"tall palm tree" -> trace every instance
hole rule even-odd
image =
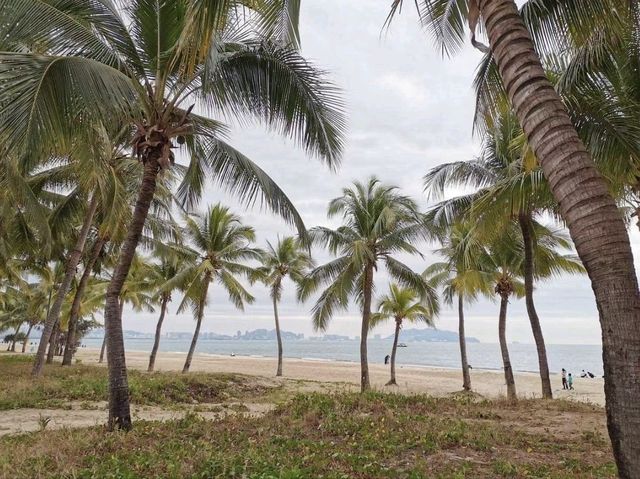
[[[7,140],[4,148],[33,151],[59,143],[75,132],[68,129],[79,118],[97,118],[110,125],[114,118],[135,130],[131,151],[145,166],[132,221],[107,293],[105,319],[109,348],[109,427],[131,428],[128,387],[121,323],[119,319],[119,297],[135,253],[156,188],[158,173],[172,167],[174,141],[185,146],[190,162],[180,194],[186,204],[192,205],[202,191],[206,174],[249,203],[261,196],[267,206],[304,231],[303,222],[286,196],[261,168],[220,139],[227,129],[221,122],[194,113],[194,103],[231,117],[252,116],[295,140],[307,150],[335,167],[341,154],[344,123],[339,93],[315,67],[301,57],[289,39],[295,39],[295,8],[280,0],[207,2],[184,0],[162,3],[132,0],[119,10],[106,2],[52,4],[30,0],[3,2],[0,38],[11,46],[43,45],[46,51],[39,53],[0,53],[0,76],[4,84],[0,96],[0,137]],[[247,4],[255,9],[248,15]],[[34,23],[33,18],[47,19]]]
[[[237,279],[238,275],[250,278],[255,269],[242,262],[249,260],[260,260],[262,253],[259,249],[252,247],[251,243],[256,240],[254,228],[242,224],[241,219],[221,204],[216,204],[208,209],[203,216],[195,219],[190,217],[186,219],[186,235],[194,247],[194,256],[198,259],[191,264],[187,264],[181,271],[166,283],[162,290],[169,291],[177,286],[184,290],[184,297],[178,309],[178,313],[190,306],[196,319],[196,327],[183,369],[183,373],[188,373],[196,346],[208,298],[209,286],[214,280],[228,293],[230,301],[240,310],[244,310],[244,304],[253,302],[254,298]]]
[[[427,286],[425,296],[421,298],[417,292],[409,288],[404,288],[392,283],[389,287],[389,293],[380,299],[377,308],[377,312],[372,314],[370,326],[372,328],[389,319],[393,319],[395,323],[394,336],[390,364],[390,379],[386,385],[397,385],[395,365],[399,334],[404,321],[415,323],[420,322],[434,327],[434,318],[439,312],[439,300],[436,291]]]
[[[498,235],[491,243],[489,247],[489,255],[494,266],[495,287],[494,292],[500,297],[500,305],[498,323],[498,334],[508,399],[514,402],[517,398],[515,382],[507,344],[506,333],[507,310],[511,296],[522,297],[524,293],[524,287],[518,276],[522,261],[521,251],[518,247],[516,238],[512,235]]]
[[[316,330],[325,330],[335,311],[348,308],[350,297],[354,297],[362,312],[360,344],[361,378],[361,392],[370,389],[367,353],[367,336],[370,328],[371,306],[374,287],[374,273],[382,263],[393,280],[403,286],[415,289],[421,296],[425,294],[426,282],[403,263],[392,256],[401,253],[420,254],[413,243],[426,236],[425,222],[412,199],[399,193],[397,187],[382,184],[374,176],[365,183],[355,182],[353,187],[343,189],[343,195],[329,202],[328,217],[342,216],[343,225],[334,230],[326,227],[316,227],[309,231],[314,244],[327,247],[332,254],[339,256],[327,264],[314,268],[299,289],[299,298],[304,301],[322,285],[327,285],[313,308],[312,319]]]
[[[439,165],[431,170],[425,177],[425,189],[433,196],[441,196],[447,186],[475,187],[480,189],[470,194],[441,203],[434,208],[433,214],[445,222],[457,221],[461,215],[498,217],[483,222],[489,225],[516,217],[525,243],[525,273],[526,307],[537,350],[543,398],[552,398],[552,392],[545,341],[534,301],[533,253],[536,239],[532,232],[534,216],[544,213],[557,213],[557,206],[533,154],[522,142],[523,138],[520,126],[508,106],[495,107],[495,117],[486,119],[486,131],[480,157],[470,161],[461,161]]]
[[[490,49],[514,111],[525,133],[528,142],[539,161],[590,278],[596,299],[602,328],[608,425],[619,474],[626,478],[640,477],[640,412],[636,406],[640,390],[640,371],[636,366],[640,361],[640,297],[630,244],[624,221],[607,186],[579,137],[560,97],[547,77],[531,37],[514,0],[418,0],[422,20],[438,40],[444,51],[451,52],[464,42],[467,20],[476,45],[475,33],[478,22],[482,21],[490,45],[482,49]],[[587,10],[602,2],[569,2],[579,10]],[[620,11],[637,11],[634,2],[620,1]],[[609,8],[595,18],[603,22],[614,9]],[[390,18],[402,4],[402,0],[394,0]],[[542,29],[540,35],[548,38],[550,29]],[[566,30],[565,17],[560,17],[562,30]]]
[[[158,261],[152,267],[152,281],[156,290],[155,299],[160,302],[160,314],[156,326],[153,346],[150,355],[148,367],[148,372],[152,372],[155,366],[155,362],[160,343],[162,327],[167,310],[168,304],[171,300],[173,291],[164,287],[166,283],[176,276],[180,270],[180,264],[186,261],[192,260],[189,255],[184,253],[178,245],[169,245],[168,248],[157,249],[156,254]]]
[[[275,247],[267,241],[267,248],[261,259],[262,266],[257,268],[253,280],[258,279],[269,287],[273,305],[278,352],[278,362],[276,376],[282,376],[283,349],[278,311],[278,304],[281,298],[283,287],[282,282],[288,276],[296,285],[301,285],[305,277],[314,266],[313,260],[299,240],[293,237],[286,237],[279,240]]]
[[[534,271],[527,270],[527,259],[526,246],[518,225],[513,221],[498,226],[491,238],[488,238],[488,253],[493,267],[492,271],[495,284],[494,292],[500,297],[500,311],[498,324],[500,344],[503,362],[508,397],[511,401],[516,399],[515,383],[507,346],[506,333],[507,307],[511,296],[521,297],[525,296],[526,285],[521,280],[527,274],[532,274],[539,280],[566,273],[583,273],[583,267],[579,260],[572,255],[559,254],[558,249],[567,249],[572,245],[564,234],[557,230],[550,229],[538,223],[532,222],[532,232],[539,239],[531,252],[534,258]]]
[[[489,296],[492,292],[493,286],[493,279],[491,273],[490,260],[483,241],[472,222],[459,222],[452,225],[441,234],[439,240],[443,246],[434,252],[446,261],[433,263],[424,271],[423,275],[431,286],[444,289],[442,296],[445,303],[451,305],[457,300],[458,318],[458,331],[463,379],[463,390],[468,391],[472,390],[466,345],[465,328],[464,305],[475,302],[479,295]]]

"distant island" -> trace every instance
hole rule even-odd
[[[457,332],[434,329],[433,328],[419,329],[414,328],[412,329],[405,329],[401,330],[399,338],[404,341],[414,341],[437,342],[458,342],[459,337]],[[477,338],[466,336],[467,343],[477,343],[481,342]],[[393,334],[384,339],[393,339]]]
[[[228,335],[211,332],[201,332],[199,336],[200,340],[276,340],[276,333],[275,329],[271,330],[263,329],[257,329],[252,331],[245,331],[244,333],[237,331],[236,335]],[[124,330],[123,333],[125,339],[154,339],[154,333],[146,333],[128,330]],[[168,332],[162,336],[166,339],[177,340],[185,339],[190,340],[193,336],[193,332]],[[304,339],[304,334],[300,334],[287,331],[281,331],[282,338],[285,340],[300,340]],[[104,337],[104,329],[101,328],[93,330],[84,337],[90,339],[100,339]]]
[[[409,341],[440,342],[458,342],[458,332],[430,328],[420,329],[415,328],[402,330],[400,334],[400,340],[405,342]],[[257,329],[250,331],[237,331],[235,335],[220,334],[212,332],[200,332],[200,340],[276,340],[276,334],[275,329]],[[306,339],[314,341],[340,341],[359,340],[358,335],[354,338],[345,335],[326,334],[322,336],[312,336]],[[153,339],[153,333],[126,330],[122,332],[126,339]],[[163,338],[171,340],[191,340],[193,332],[168,332],[163,335]],[[286,341],[305,340],[305,334],[286,331],[281,331],[282,338]],[[102,339],[105,331],[101,328],[90,331],[84,338],[91,339]],[[382,337],[377,333],[372,339],[377,340],[393,340],[393,335]],[[477,338],[467,336],[467,342],[474,343],[480,343]]]

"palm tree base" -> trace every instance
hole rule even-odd
[[[397,382],[394,380],[390,380],[384,385],[387,386],[397,386]]]

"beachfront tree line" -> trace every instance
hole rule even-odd
[[[478,191],[440,203],[411,234],[428,235],[442,242],[443,263],[423,277],[405,269],[392,255],[418,239],[396,225],[405,225],[412,213],[402,201],[380,213],[374,201],[367,205],[381,220],[373,225],[344,199],[331,207],[331,214],[343,215],[343,228],[308,232],[290,201],[261,168],[224,141],[226,126],[216,118],[252,117],[287,136],[334,168],[341,157],[344,119],[339,92],[316,67],[300,57],[297,25],[299,1],[154,2],[132,0],[116,5],[107,0],[56,2],[22,0],[0,1],[0,137],[2,141],[0,248],[4,308],[24,306],[24,298],[10,299],[12,294],[48,295],[45,312],[15,311],[27,324],[45,322],[33,373],[40,375],[48,341],[71,323],[70,342],[85,327],[83,321],[99,309],[86,300],[100,294],[105,303],[106,347],[109,366],[109,425],[126,429],[131,426],[121,315],[125,300],[143,308],[147,300],[126,287],[138,245],[159,251],[159,265],[172,244],[182,244],[170,219],[177,206],[193,211],[207,183],[216,184],[249,203],[258,199],[297,228],[302,244],[326,244],[337,256],[334,266],[320,265],[300,287],[303,295],[325,286],[312,315],[320,328],[350,295],[363,307],[363,337],[371,314],[373,275],[380,264],[404,287],[412,287],[417,298],[433,287],[444,286],[446,301],[457,301],[462,327],[464,305],[492,288],[501,303],[500,325],[504,325],[509,297],[524,295],[539,357],[543,395],[550,396],[544,341],[533,299],[534,283],[560,271],[579,268],[574,258],[554,258],[548,252],[568,240],[539,221],[553,216],[567,227],[594,289],[602,326],[608,426],[620,477],[640,477],[640,329],[640,298],[624,216],[638,213],[640,16],[637,2],[626,0],[525,2],[519,10],[514,0],[418,0],[419,16],[445,54],[454,53],[466,39],[468,24],[474,46],[485,52],[475,83],[478,98],[475,128],[484,140],[480,159],[465,165],[448,165],[425,177],[427,190],[439,196],[449,184],[464,184]],[[194,293],[223,270],[203,267]],[[95,286],[92,271],[109,272],[108,285]],[[32,280],[48,275],[53,286],[40,292]],[[486,232],[495,224],[505,228],[497,243]],[[481,22],[489,42],[484,46],[475,34]],[[388,24],[400,10],[402,0],[393,0]],[[478,256],[455,252],[464,247],[480,248]],[[70,290],[79,299],[66,310]],[[188,164],[175,163],[177,148]],[[165,307],[172,291],[162,292]],[[275,305],[278,291],[270,282]],[[84,257],[82,277],[77,268]]]
[[[298,299],[303,302],[318,290],[323,289],[311,311],[315,330],[325,331],[336,310],[347,310],[354,301],[362,312],[361,351],[361,391],[370,389],[367,355],[367,335],[372,328],[389,319],[395,322],[390,384],[396,384],[395,363],[399,334],[403,321],[418,321],[432,326],[441,307],[437,289],[442,287],[445,300],[449,303],[459,284],[450,275],[458,268],[475,277],[466,294],[500,298],[499,334],[509,399],[516,399],[505,334],[507,305],[511,295],[524,296],[521,278],[525,278],[525,239],[513,220],[506,219],[489,230],[472,227],[462,220],[442,227],[433,223],[434,208],[427,214],[420,212],[414,200],[399,193],[398,188],[371,178],[343,190],[343,194],[329,203],[328,217],[340,216],[344,223],[337,228],[315,227],[309,231],[310,242],[325,248],[338,258],[316,268],[306,244],[298,238],[285,237],[263,250],[255,246],[255,230],[222,204],[211,205],[205,213],[185,215],[180,223],[168,218],[159,224],[170,232],[171,239],[160,241],[149,238],[149,255],[135,255],[119,297],[118,312],[120,319],[127,304],[135,311],[160,309],[148,370],[153,372],[171,294],[177,291],[182,299],[175,312],[192,311],[196,324],[183,369],[184,374],[189,371],[208,304],[210,285],[215,283],[224,290],[235,307],[241,310],[255,299],[241,281],[260,282],[268,287],[273,303],[278,350],[277,376],[282,375],[283,352],[278,311],[285,276],[298,286]],[[80,324],[98,326],[94,316],[102,307],[118,251],[112,252],[107,263],[111,266],[92,275],[101,242],[97,240],[85,253],[86,265],[79,280],[63,304],[59,321],[48,343],[47,363],[51,363],[55,354],[63,356],[62,366],[69,365],[87,326],[77,329]],[[44,279],[38,285],[6,282],[0,322],[5,327],[15,327],[16,331],[7,338],[12,350],[24,324],[30,328],[23,338],[23,353],[31,327],[45,324],[51,306],[29,298],[35,294],[52,296],[57,286],[46,280],[52,275],[52,266],[46,265],[44,270],[32,269],[15,257],[17,278],[33,276]],[[532,229],[537,239],[534,253],[537,279],[565,272],[582,272],[580,262],[571,255],[561,255],[557,249],[570,249],[571,243],[561,231],[548,228],[536,222]],[[450,262],[432,264],[421,275],[393,256],[403,253],[422,257],[419,246],[429,240],[440,241],[444,247],[435,251]],[[374,308],[375,275],[383,267],[392,281],[388,292]],[[460,336],[464,389],[471,390],[465,355],[464,321],[460,318]],[[110,356],[105,335],[98,362]],[[63,261],[49,262],[62,271]],[[472,257],[473,266],[465,261]],[[470,242],[473,250],[465,249]]]

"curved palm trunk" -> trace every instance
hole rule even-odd
[[[66,366],[71,365],[73,356],[76,348],[76,330],[82,298],[91,275],[94,266],[98,259],[106,240],[100,238],[96,241],[77,287],[71,309],[64,353],[63,357],[62,366]]]
[[[27,344],[28,344],[29,338],[33,327],[33,323],[29,323],[29,326],[25,337],[23,341],[21,353],[25,353]]]
[[[367,339],[369,328],[369,324],[371,312],[372,293],[373,281],[373,265],[369,263],[366,264],[364,273],[363,298],[363,312],[361,330],[360,348],[361,370],[361,392],[364,392],[370,389],[370,382],[368,366]]]
[[[395,323],[396,323],[395,327],[394,340],[392,347],[392,352],[390,362],[390,379],[386,385],[397,385],[396,378],[396,372],[395,367],[396,361],[396,357],[399,334],[401,328],[402,318],[396,318]]]
[[[119,312],[119,297],[130,268],[138,244],[141,236],[151,202],[155,194],[157,175],[159,171],[158,159],[161,155],[162,146],[158,146],[146,160],[142,181],[135,207],[131,224],[106,294],[105,315],[105,323],[106,345],[108,352],[109,402],[109,414],[108,427],[111,431],[115,428],[128,430],[132,427],[129,398],[129,392],[124,344],[121,318]]]
[[[470,374],[467,356],[465,331],[464,322],[464,307],[462,294],[458,294],[458,299],[459,332],[459,343],[461,355],[461,360],[463,376],[463,390],[467,391],[471,391],[471,383]]]
[[[156,357],[159,346],[161,334],[162,326],[165,316],[167,307],[170,297],[168,294],[163,294],[161,302],[161,309],[159,318],[156,327],[154,342],[150,356],[148,368],[148,372],[152,372],[154,370]]]
[[[527,138],[540,163],[568,227],[578,253],[589,275],[595,295],[602,329],[606,406],[609,433],[620,478],[640,478],[640,400],[640,337],[640,295],[627,231],[622,218],[604,180],[581,142],[561,100],[546,76],[527,30],[513,0],[477,0],[486,29],[493,55],[512,105]]]
[[[275,323],[278,351],[278,362],[276,376],[282,376],[283,351],[283,348],[281,335],[279,319],[277,305],[277,300],[274,294],[273,303]]]
[[[52,364],[58,344],[60,332],[60,325],[59,320],[55,325],[50,338],[49,345],[46,358],[46,364]]]
[[[536,345],[538,358],[543,398],[552,398],[551,382],[549,376],[549,369],[544,338],[539,320],[533,299],[534,277],[534,241],[531,215],[523,212],[519,214],[519,222],[523,236],[524,252],[524,270],[525,300],[527,311]]]
[[[204,308],[208,291],[209,284],[210,278],[207,273],[205,279],[206,283],[204,289],[203,294],[200,301],[197,320],[196,326],[190,347],[182,372],[185,373],[189,372],[190,367],[198,338],[204,313]]]
[[[501,295],[500,311],[499,316],[499,340],[503,363],[504,372],[507,389],[507,396],[509,400],[514,401],[517,399],[514,377],[510,360],[506,338],[506,321],[508,301],[508,295]]]
[[[84,250],[85,244],[97,207],[97,195],[94,194],[91,199],[84,218],[83,224],[73,249],[69,254],[66,260],[65,267],[65,274],[56,294],[55,300],[48,313],[32,369],[32,376],[37,376],[41,375],[45,359],[47,345],[51,339],[51,335],[55,325],[59,322],[60,312],[65,298],[71,286],[71,283],[76,273],[76,268],[80,260]]]

